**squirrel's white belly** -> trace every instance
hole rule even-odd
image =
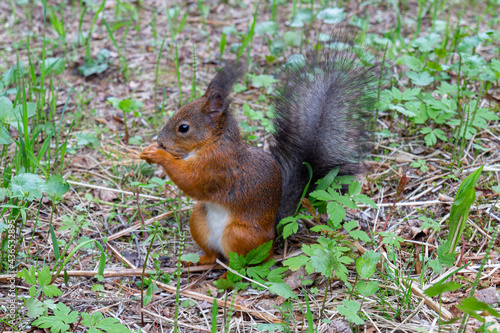
[[[206,214],[206,219],[210,232],[208,236],[208,243],[212,249],[219,251],[220,253],[224,253],[222,248],[221,239],[227,223],[229,219],[229,211],[223,207],[215,203],[211,203],[205,202]]]

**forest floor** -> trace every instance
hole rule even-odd
[[[260,332],[450,332],[500,329],[498,314],[500,275],[498,227],[500,223],[499,185],[500,171],[500,25],[498,1],[345,1],[171,1],[147,0],[37,1],[11,0],[0,2],[0,143],[3,147],[0,157],[2,218],[0,228],[2,239],[0,305],[0,331],[105,332],[171,332]],[[236,87],[232,107],[246,142],[264,148],[269,137],[269,104],[274,76],[306,34],[329,30],[333,22],[341,22],[358,31],[367,46],[386,59],[389,79],[379,95],[374,148],[366,162],[368,171],[361,176],[361,190],[379,209],[364,203],[347,209],[347,220],[354,220],[354,231],[364,231],[363,238],[345,228],[323,233],[309,231],[310,226],[330,220],[326,215],[295,220],[299,230],[277,238],[274,267],[289,289],[272,290],[273,283],[284,286],[266,274],[252,280],[261,282],[228,288],[216,283],[228,263],[177,268],[178,258],[195,261],[200,249],[191,239],[188,222],[194,202],[165,177],[160,167],[148,165],[138,158],[142,149],[152,143],[169,117],[190,99],[201,96],[223,60],[234,59],[240,49],[247,62],[247,76]],[[335,260],[331,269],[308,266],[318,256],[306,249],[320,249],[323,241],[346,248],[348,253],[326,252],[333,257],[345,254],[347,273],[343,278]],[[465,220],[460,220],[451,210],[460,185],[467,176],[478,174],[477,183],[469,184]],[[17,273],[16,316],[8,318],[9,280]],[[445,256],[443,244],[452,237],[447,230],[457,230],[456,256]],[[362,259],[375,262],[371,274],[361,272]],[[15,249],[15,268],[9,268],[9,249]],[[294,266],[289,259],[296,257],[309,264]],[[15,225],[15,236],[9,238],[9,225]],[[463,229],[451,224],[465,221]]]

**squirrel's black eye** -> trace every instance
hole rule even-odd
[[[178,130],[180,133],[184,133],[188,132],[190,127],[188,126],[190,125],[185,124],[181,124],[183,125],[180,125]]]

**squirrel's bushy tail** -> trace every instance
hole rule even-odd
[[[275,133],[270,145],[271,151],[281,168],[283,193],[278,215],[278,222],[281,218],[294,214],[304,188],[309,180],[309,174],[304,162],[310,163],[313,171],[312,189],[315,181],[323,177],[335,167],[339,167],[339,174],[354,174],[361,169],[360,161],[370,150],[372,139],[372,128],[381,64],[377,57],[372,56],[361,47],[353,45],[356,35],[348,31],[337,31],[330,34],[327,40],[316,45],[315,50],[309,51],[304,55],[293,55],[294,61],[286,64],[280,74],[273,101],[276,114],[274,122]]]

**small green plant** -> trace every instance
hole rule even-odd
[[[64,11],[63,4],[55,7],[49,6],[50,15],[48,16],[51,24],[58,36],[60,41],[60,45],[62,46],[64,53],[66,53],[66,37],[67,29],[64,20]]]
[[[225,332],[229,332],[229,322],[226,317],[226,313],[229,318],[231,317],[237,292],[249,286],[249,282],[242,282],[244,277],[248,277],[251,282],[252,288],[263,289],[267,289],[270,293],[278,295],[287,299],[298,299],[297,295],[293,292],[289,286],[283,282],[283,275],[288,269],[285,267],[275,268],[271,270],[271,268],[275,263],[275,259],[268,259],[270,250],[272,246],[272,240],[249,252],[246,256],[231,252],[229,254],[229,264],[230,270],[227,274],[227,278],[217,280],[215,284],[218,289],[225,291],[225,302],[227,305],[228,289],[234,289],[234,295],[228,313],[225,312],[224,321],[225,319]],[[231,270],[235,271],[239,274],[234,274]]]
[[[98,312],[93,313],[92,315],[87,313],[80,313],[77,311],[73,311],[62,303],[57,303],[53,310],[53,315],[45,315],[41,316],[32,323],[35,327],[46,328],[50,329],[50,333],[66,332],[70,330],[70,324],[80,323],[82,326],[87,327],[89,332],[130,333],[131,331],[116,318],[103,318],[102,313]]]
[[[245,257],[236,253],[229,253],[229,267],[241,275],[238,275],[229,271],[227,275],[227,279],[222,279],[217,282],[218,289],[226,289],[237,285],[238,289],[242,289],[250,284],[246,282],[241,282],[243,278],[241,276],[246,276],[253,280],[252,287],[260,289],[265,288],[271,292],[287,298],[291,297],[296,299],[296,296],[287,285],[283,283],[283,273],[288,269],[283,267],[269,270],[275,263],[274,259],[265,260],[269,257],[269,252],[272,246],[272,240],[249,252]]]
[[[122,111],[125,130],[124,142],[127,144],[129,143],[129,133],[127,121],[127,113],[133,112],[134,117],[139,117],[140,115],[139,109],[143,107],[143,103],[137,100],[131,99],[127,99],[121,100],[117,98],[111,97],[107,101],[114,106],[113,107]]]
[[[361,185],[355,181],[353,176],[337,176],[338,172],[338,168],[334,168],[327,176],[320,180],[315,191],[310,193],[310,199],[303,202],[309,214],[300,214],[282,219],[278,225],[278,230],[283,232],[283,236],[285,239],[298,230],[298,222],[300,219],[311,218],[319,220],[315,209],[328,214],[329,218],[326,225],[320,224],[310,229],[316,232],[325,232],[334,233],[341,228],[341,222],[345,219],[346,215],[345,207],[352,209],[358,209],[357,203],[362,203],[377,209],[376,204],[365,195],[361,193]],[[368,241],[369,237],[363,231],[357,230],[353,230],[357,225],[355,221],[350,221],[343,226],[353,238]],[[342,185],[348,185],[348,193],[341,194]]]
[[[266,114],[262,111],[257,111],[253,109],[246,103],[243,106],[244,114],[253,121],[257,122],[263,128],[265,132],[270,133],[273,131],[273,122],[272,124],[273,112],[271,108]],[[242,129],[248,134],[248,140],[253,141],[258,138],[256,134],[254,134],[259,128],[258,126],[254,126],[245,120],[241,124]]]
[[[293,271],[296,271],[304,266],[308,274],[315,272],[317,272],[330,279],[335,275],[335,276],[345,282],[347,281],[347,275],[348,271],[345,265],[352,263],[354,260],[347,255],[351,250],[349,247],[341,246],[336,240],[324,237],[320,237],[318,240],[318,244],[302,245],[303,255],[296,256],[285,260],[283,264],[288,267]]]
[[[464,179],[458,190],[454,201],[452,205],[449,219],[450,227],[448,238],[445,242],[438,247],[437,252],[437,259],[430,261],[429,265],[432,267],[435,272],[439,272],[443,266],[449,267],[455,262],[455,250],[466,224],[470,208],[475,200],[475,189],[474,189],[483,168],[483,165]]]
[[[420,170],[422,173],[426,173],[429,169],[430,168],[426,165],[426,161],[419,159],[416,160],[418,161],[412,161],[410,165],[415,168],[420,169]]]
[[[86,77],[96,74],[100,74],[107,70],[109,66],[110,56],[110,51],[107,49],[101,49],[98,53],[95,59],[93,59],[89,56],[84,57],[84,64],[78,67],[78,70],[80,74]]]
[[[456,52],[445,49],[449,40],[438,32],[432,32],[426,36],[415,38],[410,44],[409,53],[399,58],[398,62],[409,69],[405,74],[412,86],[402,92],[396,87],[382,91],[380,101],[381,110],[392,110],[410,122],[410,130],[416,128],[424,137],[426,145],[430,147],[434,146],[439,142],[453,142],[454,151],[458,162],[467,141],[471,140],[478,131],[487,128],[488,122],[500,119],[490,108],[480,107],[478,102],[498,79],[500,75],[498,62],[495,58],[488,62],[474,52],[481,45],[492,41],[493,37],[492,33],[480,33],[464,38],[455,46],[458,53],[458,57],[449,58]],[[451,70],[459,74],[461,84],[449,83]],[[457,34],[464,33],[458,30]]]
[[[99,141],[99,140],[97,136],[96,137],[96,133],[85,132],[83,133],[78,133],[74,134],[74,135],[77,140],[76,144],[79,146],[96,147]]]
[[[438,232],[442,229],[441,228],[440,224],[435,221],[431,218],[425,217],[426,216],[422,216],[418,219],[422,221],[421,228],[422,229],[431,229],[437,232]]]
[[[121,26],[119,25],[115,25],[111,28],[105,19],[103,19],[106,29],[110,38],[118,52],[119,55],[120,73],[122,73],[125,79],[128,80],[130,73],[127,60],[125,55],[123,54],[123,50],[125,42],[126,37],[133,19],[132,15],[126,26],[126,29],[122,39],[121,46],[118,45],[114,37],[113,32]],[[83,75],[86,76],[88,75]]]

